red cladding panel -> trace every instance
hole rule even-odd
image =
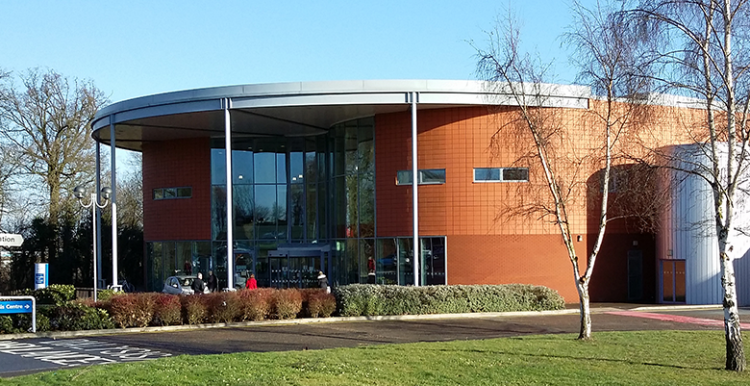
[[[210,148],[209,138],[152,142],[144,143],[142,155],[143,162],[144,220],[144,241],[181,240],[209,240],[211,235]],[[192,197],[187,199],[153,200],[154,188],[192,187]]]

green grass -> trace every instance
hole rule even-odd
[[[247,353],[223,355],[184,356],[127,364],[101,365],[50,372],[3,380],[0,384],[37,385],[218,385],[527,385],[542,384],[571,385],[679,385],[750,384],[750,372],[739,374],[724,370],[724,339],[722,331],[644,331],[596,333],[593,341],[576,341],[573,335],[547,335],[472,341],[371,346],[366,347],[274,353]]]

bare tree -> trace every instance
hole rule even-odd
[[[125,227],[143,229],[143,192],[141,160],[141,153],[133,153],[132,158],[129,163],[129,172],[122,178],[118,182],[117,192],[118,194],[118,223]]]
[[[4,226],[3,219],[8,210],[8,205],[10,200],[9,183],[17,167],[17,163],[13,161],[15,157],[11,147],[0,142],[0,230],[5,229]],[[1,80],[7,77],[8,73],[0,69],[0,80]]]
[[[9,208],[12,203],[11,196],[12,187],[10,186],[13,178],[17,172],[18,166],[13,149],[9,146],[5,146],[0,142],[0,230],[6,229],[7,224],[4,223],[5,215],[9,212]]]
[[[686,173],[701,177],[710,185],[713,197],[713,225],[718,241],[723,299],[726,348],[726,370],[744,371],[746,365],[741,334],[733,262],[739,255],[739,248],[734,249],[738,242],[737,205],[746,193],[740,188],[747,175],[749,129],[747,123],[749,103],[748,92],[750,85],[748,81],[750,30],[750,5],[747,0],[642,0],[631,13],[642,22],[643,43],[649,46],[645,60],[657,64],[659,69],[649,75],[669,91],[702,99],[705,107],[703,122],[699,127],[686,127],[686,134],[700,145],[708,162],[705,166],[681,169]],[[683,160],[670,159],[668,155],[657,154],[666,157],[668,165],[681,165]]]
[[[572,267],[580,304],[580,326],[579,339],[591,339],[591,327],[589,286],[608,222],[609,195],[612,165],[616,158],[615,152],[620,138],[631,125],[632,116],[640,105],[629,99],[647,85],[633,74],[632,60],[634,55],[629,44],[626,21],[619,13],[601,5],[591,11],[575,2],[574,6],[575,16],[573,26],[567,37],[576,50],[582,80],[591,85],[594,90],[602,95],[601,100],[594,100],[587,113],[591,114],[589,131],[597,137],[598,145],[585,149],[576,144],[571,132],[554,110],[540,107],[545,105],[554,86],[543,84],[546,66],[526,55],[518,54],[519,34],[511,17],[504,19],[490,35],[491,41],[489,49],[478,49],[478,73],[497,87],[496,91],[510,96],[518,106],[518,119],[516,127],[522,128],[518,140],[531,140],[532,150],[521,157],[535,160],[541,168],[549,196],[525,204],[521,212],[526,214],[539,213],[553,222],[559,231]],[[575,237],[571,227],[577,200],[590,190],[601,191],[595,240],[584,265],[580,264],[575,247]],[[601,170],[601,179],[595,179],[596,189],[585,189],[591,170]],[[496,136],[508,127],[502,127],[496,132]],[[493,143],[502,142],[493,137]]]
[[[41,203],[49,207],[49,220],[56,224],[66,205],[62,192],[83,182],[92,180],[94,156],[93,142],[89,134],[89,125],[96,111],[106,103],[105,95],[90,81],[70,80],[51,70],[44,72],[34,69],[19,77],[23,86],[19,88],[10,76],[0,82],[0,137],[3,143],[13,147],[18,151],[17,164],[20,172],[28,177],[23,181],[27,194],[41,191],[46,193],[46,197]]]

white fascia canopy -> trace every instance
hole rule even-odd
[[[406,111],[410,108],[408,97],[409,93],[417,93],[419,109],[443,108],[478,105],[519,105],[505,84],[475,81],[437,80],[375,80],[366,81],[299,82],[232,86],[187,90],[141,97],[112,104],[99,111],[92,124],[92,137],[102,143],[110,144],[110,124],[115,123],[116,147],[140,151],[143,142],[175,139],[220,136],[224,134],[224,104],[228,103],[232,116],[232,133],[277,136],[306,136],[324,133],[337,123],[378,114]],[[534,87],[533,92],[544,95],[543,99],[527,104],[548,107],[587,108],[591,92],[589,87],[564,85],[538,84],[527,87]]]

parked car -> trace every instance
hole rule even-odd
[[[162,293],[181,295],[180,294],[186,295],[190,295],[195,294],[191,287],[192,283],[198,277],[190,275],[181,275],[179,276],[173,276],[166,278]],[[203,293],[208,293],[207,286]]]

